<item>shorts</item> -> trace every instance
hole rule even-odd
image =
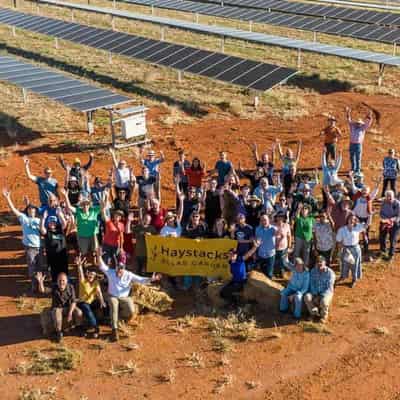
[[[97,247],[97,242],[94,237],[82,237],[78,236],[78,243],[81,254],[85,255],[89,253],[93,253],[96,251]]]

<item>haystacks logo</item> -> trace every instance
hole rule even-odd
[[[216,250],[208,251],[196,249],[171,249],[162,245],[160,247],[155,244],[151,250],[151,257],[153,261],[159,256],[169,257],[173,258],[180,259],[187,257],[203,258],[211,260],[227,260],[230,252],[224,251],[220,251]]]

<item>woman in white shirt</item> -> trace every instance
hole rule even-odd
[[[341,274],[340,278],[337,282],[347,279],[349,274],[350,269],[352,273],[352,282],[350,286],[354,287],[357,280],[361,279],[362,275],[362,263],[361,265],[362,257],[361,248],[359,244],[360,238],[360,233],[365,231],[367,226],[363,223],[358,223],[358,219],[353,215],[349,215],[346,225],[340,228],[337,233],[336,240],[341,250]]]
[[[160,236],[165,237],[180,237],[182,233],[181,223],[183,212],[183,204],[184,196],[179,196],[179,205],[177,215],[171,212],[167,212],[165,219],[165,223],[160,232]]]
[[[120,160],[118,161],[114,150],[110,148],[109,150],[111,154],[113,162],[114,172],[114,180],[116,191],[121,190],[125,190],[128,194],[128,198],[130,198],[131,190],[133,179],[132,169],[127,166],[126,160]]]

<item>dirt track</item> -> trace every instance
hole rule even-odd
[[[211,336],[204,327],[204,317],[197,317],[194,325],[177,334],[172,329],[176,318],[188,313],[201,311],[190,297],[179,298],[173,311],[166,315],[145,314],[130,341],[139,344],[139,349],[128,352],[118,344],[110,344],[102,338],[103,350],[89,349],[88,345],[99,341],[67,337],[65,345],[83,351],[83,362],[77,371],[51,377],[24,377],[8,374],[7,370],[23,359],[24,350],[48,347],[50,343],[41,337],[36,313],[28,308],[17,311],[15,300],[26,291],[24,260],[19,237],[19,227],[7,219],[0,229],[0,341],[1,399],[17,399],[21,388],[26,386],[40,388],[57,387],[57,399],[103,399],[112,400],[135,399],[203,399],[214,398],[237,399],[400,399],[400,381],[397,377],[400,358],[399,332],[400,322],[400,277],[397,258],[389,265],[374,262],[368,266],[365,278],[354,290],[342,285],[337,289],[327,335],[303,332],[288,315],[258,315],[259,340],[248,343],[235,343],[234,350],[226,355],[231,365],[219,366],[220,355],[212,350]],[[261,149],[268,147],[277,136],[286,144],[302,138],[305,146],[299,167],[319,167],[321,143],[317,135],[324,122],[323,112],[339,110],[340,124],[345,129],[342,110],[347,105],[365,113],[360,104],[364,100],[382,113],[381,126],[367,136],[364,157],[365,170],[368,180],[379,174],[379,164],[388,147],[397,147],[399,133],[398,100],[388,97],[375,97],[345,93],[338,93],[319,97],[319,107],[308,117],[295,122],[274,119],[246,120],[207,118],[189,125],[179,125],[167,130],[155,122],[151,127],[156,149],[164,149],[168,160],[163,168],[165,184],[163,191],[164,202],[172,206],[173,194],[169,185],[171,165],[176,156],[176,148],[184,147],[191,156],[200,156],[211,168],[220,149],[228,149],[234,162],[241,161],[243,167],[251,167],[249,143],[256,142]],[[59,146],[58,139],[48,138],[40,144],[32,142],[17,148],[9,147],[9,157],[2,161],[0,172],[0,186],[9,186],[18,205],[22,205],[22,195],[27,194],[36,199],[36,187],[23,176],[22,154],[31,155],[33,172],[38,174],[45,165],[52,165],[60,182],[63,173],[54,160],[62,151],[65,158],[71,159],[79,153],[78,149]],[[122,364],[132,359],[138,364],[139,372],[131,376],[111,377],[106,372],[114,365]],[[109,156],[104,151],[97,154],[93,173],[105,176],[110,164]],[[205,368],[195,369],[186,365],[184,357],[195,352],[204,358]],[[217,379],[229,374],[234,381],[219,394],[213,393]],[[175,383],[160,383],[157,375],[164,374],[172,368],[176,373]],[[275,322],[283,337],[273,339],[269,338],[274,329]],[[385,327],[389,332],[385,335],[374,333],[376,327]],[[1,198],[1,214],[3,222],[8,213]],[[245,382],[257,382],[256,388],[250,390]],[[349,169],[346,152],[344,169]],[[348,131],[342,145],[347,146]],[[125,159],[133,163],[134,155]]]

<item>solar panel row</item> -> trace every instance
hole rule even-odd
[[[342,7],[338,7],[318,4],[314,4],[281,0],[193,0],[202,3],[206,3],[221,4],[230,5],[248,8],[280,11],[286,13],[322,17],[373,24],[392,26],[400,26],[400,14],[396,13],[367,10],[358,8]]]
[[[132,35],[58,20],[19,12],[8,9],[0,8],[0,23],[52,36],[88,46],[93,47],[151,63],[172,68],[183,71],[262,91],[269,89],[294,75],[298,72],[292,69],[213,52]]]
[[[127,102],[131,100],[130,98],[112,92],[112,91],[100,88],[55,72],[49,69],[23,62],[15,58],[7,56],[0,56],[0,81],[5,81],[62,103],[69,107],[82,112],[92,111],[103,108],[113,106]]]
[[[257,43],[307,51],[322,54],[355,59],[360,61],[377,63],[395,66],[400,66],[400,57],[393,56],[386,54],[367,51],[325,44],[270,35],[231,28],[211,25],[207,25],[152,15],[128,12],[128,11],[109,8],[98,7],[84,4],[71,3],[57,0],[39,0],[40,3],[48,4],[67,8],[73,10],[78,10],[110,15],[116,17],[120,17],[132,20],[138,20],[185,30],[222,37],[237,39]],[[119,35],[117,32],[114,37],[116,41]]]
[[[249,21],[310,31],[365,40],[392,44],[400,42],[400,29],[383,26],[351,22],[343,22],[338,20],[317,18],[306,16],[294,15],[278,12],[267,12],[267,11],[230,6],[222,6],[214,4],[207,4],[186,0],[118,0],[128,3],[195,13],[245,21]]]

